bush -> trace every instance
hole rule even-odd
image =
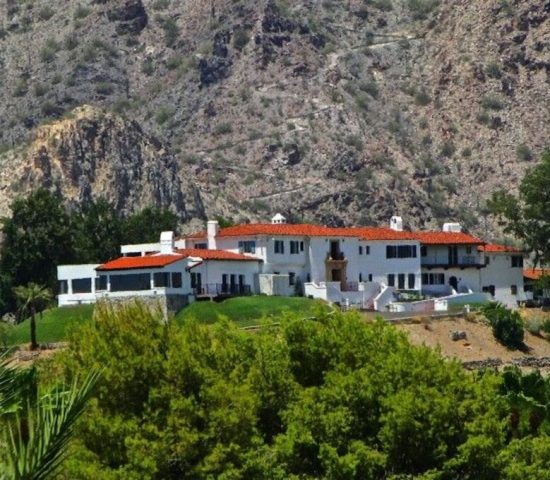
[[[431,102],[431,98],[429,94],[424,90],[421,90],[415,93],[415,103],[420,106],[426,106]]]
[[[113,93],[114,89],[113,85],[111,83],[107,82],[101,82],[96,85],[96,92],[101,95],[109,95]]]
[[[86,18],[89,14],[90,13],[90,9],[84,6],[80,5],[76,8],[74,15],[74,19],[78,20]]]
[[[541,330],[546,334],[550,335],[550,319],[547,319],[543,321],[541,325]]]
[[[176,23],[173,19],[168,19],[163,22],[164,38],[166,47],[172,47],[175,43],[178,37],[179,33],[179,29]]]
[[[487,95],[482,98],[481,104],[484,109],[497,110],[501,110],[505,107],[504,103],[497,95],[491,94],[492,95]]]
[[[407,5],[412,14],[414,19],[424,19],[431,13],[439,6],[439,0],[408,0]]]
[[[361,135],[349,135],[345,140],[347,145],[348,145],[354,148],[359,152],[363,150],[364,146],[364,144],[360,136]]]
[[[518,349],[522,347],[524,338],[523,322],[520,315],[517,311],[510,310],[500,303],[496,302],[488,305],[482,309],[482,312],[488,320],[492,328],[495,339],[507,347],[514,349]]]
[[[250,37],[247,31],[242,29],[236,31],[233,38],[233,47],[241,52],[248,43],[250,39]]]
[[[54,10],[47,6],[45,7],[44,7],[39,11],[39,15],[40,19],[46,21],[53,17],[54,13],[55,13]]]
[[[172,117],[174,112],[170,109],[165,107],[162,107],[157,113],[155,116],[155,121],[156,119],[157,124],[161,125],[165,123]]]
[[[500,66],[496,63],[495,62],[491,62],[486,66],[485,71],[487,75],[488,76],[495,79],[500,79],[502,76],[502,72]]]
[[[536,318],[531,318],[526,320],[525,323],[525,327],[527,331],[533,335],[539,336],[543,327],[543,321],[539,318],[534,317]]]
[[[231,133],[234,130],[229,122],[225,122],[218,124],[214,129],[214,134],[217,135],[223,135]]]
[[[532,153],[529,147],[525,144],[520,144],[516,149],[516,154],[518,159],[522,161],[530,161],[533,157]]]

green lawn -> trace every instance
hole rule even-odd
[[[279,315],[284,312],[293,312],[310,315],[320,308],[328,308],[324,302],[298,297],[251,296],[249,297],[239,297],[228,299],[220,303],[208,301],[195,302],[178,313],[175,319],[180,323],[193,318],[205,323],[213,323],[221,316],[227,317],[241,327],[256,325]]]
[[[78,306],[64,307],[54,308],[43,312],[42,317],[37,316],[37,339],[39,343],[55,342],[62,341],[65,339],[70,326],[88,321],[92,318],[94,305],[80,305]],[[12,345],[22,344],[30,342],[30,320],[27,319],[13,328],[9,334],[8,343]]]

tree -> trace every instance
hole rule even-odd
[[[38,189],[25,199],[20,198],[15,200],[11,205],[12,217],[2,219],[4,238],[0,252],[0,270],[2,277],[0,283],[2,299],[6,310],[12,310],[16,307],[13,287],[17,285],[27,285],[30,281],[45,286],[54,291],[56,286],[56,265],[71,263],[74,259],[74,247],[70,215],[65,211],[61,199],[44,189]]]
[[[75,246],[77,261],[84,263],[91,263],[104,262],[118,256],[120,246],[123,240],[124,220],[117,212],[113,204],[104,199],[100,199],[86,204],[82,208],[80,212],[76,212],[73,217],[73,221],[75,232]]]
[[[144,243],[157,242],[161,231],[173,231],[177,230],[178,224],[178,218],[176,214],[167,209],[162,209],[154,207],[147,207],[142,210],[128,217],[125,223],[124,232],[123,236],[126,243]]]
[[[494,193],[489,203],[489,207],[505,227],[505,231],[513,234],[524,242],[526,246],[535,256],[535,264],[548,265],[550,262],[550,149],[543,154],[541,163],[530,170],[526,173],[520,185],[518,197],[505,190],[500,190]]]
[[[26,315],[30,315],[30,333],[31,349],[35,351],[38,347],[38,344],[36,334],[36,314],[42,311],[52,299],[52,293],[48,288],[31,282],[25,286],[19,286],[14,288],[14,293],[20,305],[21,318],[25,318]]]
[[[524,332],[522,319],[519,312],[508,309],[502,304],[498,302],[493,302],[484,307],[482,311],[488,320],[492,328],[494,337],[505,346],[514,349],[519,349],[523,347]]]
[[[82,413],[98,379],[97,371],[90,373],[80,385],[75,381],[68,385],[58,385],[46,391],[40,388],[35,368],[21,369],[8,367],[8,357],[0,354],[0,422],[2,429],[0,436],[2,447],[0,451],[0,470],[2,478],[18,480],[40,480],[52,477],[57,471],[71,438],[73,426]]]

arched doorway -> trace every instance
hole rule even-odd
[[[449,285],[456,291],[458,291],[458,281],[456,277],[455,276],[451,276],[449,279]]]

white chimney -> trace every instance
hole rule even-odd
[[[443,229],[441,229],[445,232],[449,232],[458,233],[462,232],[462,228],[460,223],[444,223],[443,225]]]
[[[217,220],[207,221],[207,247],[209,250],[213,250],[217,249],[216,237],[217,237],[219,230],[219,223]]]
[[[392,216],[390,222],[390,228],[395,231],[403,231],[403,221],[402,217],[398,216]]]
[[[160,238],[160,253],[165,254],[172,254],[175,248],[174,241],[174,231],[166,231],[161,233]]]
[[[271,223],[274,224],[286,224],[287,222],[286,218],[282,215],[279,213],[278,213],[271,219]]]

